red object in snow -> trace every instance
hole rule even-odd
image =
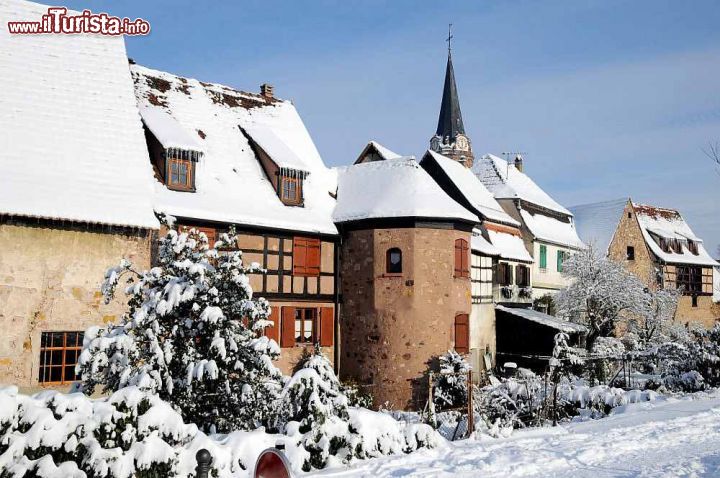
[[[255,471],[253,476],[256,478],[294,478],[289,462],[282,451],[284,445],[279,448],[269,448],[263,451],[259,456],[255,466]]]

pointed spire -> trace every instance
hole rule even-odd
[[[472,167],[474,159],[470,142],[466,135],[460,109],[459,100],[452,61],[451,41],[453,37],[450,23],[447,37],[448,47],[448,57],[440,112],[436,134],[430,139],[430,145],[432,150],[451,158],[463,164],[467,167]]]
[[[452,142],[458,134],[465,134],[463,122],[459,103],[459,99],[454,74],[451,52],[449,49],[441,106],[436,135]]]

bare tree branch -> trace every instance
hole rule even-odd
[[[714,142],[709,142],[707,147],[703,149],[704,154],[710,159],[715,162],[718,167],[717,171],[720,175],[720,141],[716,141]]]

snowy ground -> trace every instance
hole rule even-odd
[[[424,450],[408,455],[371,460],[343,470],[329,470],[318,475],[325,477],[384,477],[429,476],[536,477],[566,476],[599,478],[610,477],[720,477],[720,392],[693,399],[670,399],[657,402],[630,405],[610,417],[600,420],[569,424],[559,427],[516,432],[510,438],[500,439],[465,440],[453,443],[441,449]]]

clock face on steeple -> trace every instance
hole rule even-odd
[[[439,137],[436,135],[431,138],[430,144],[431,150],[435,151],[439,151]]]
[[[469,143],[467,138],[463,135],[459,133],[456,137],[455,145],[458,150],[468,151],[469,147]]]

